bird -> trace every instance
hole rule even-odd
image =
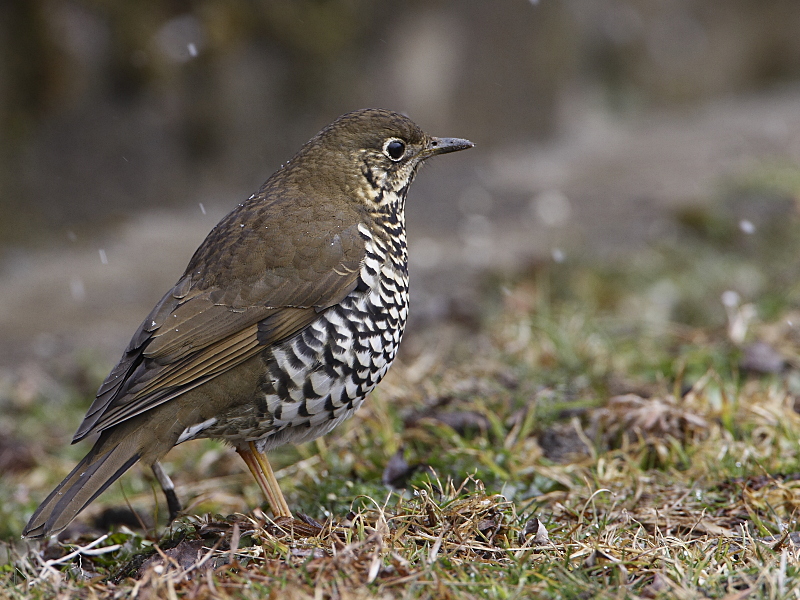
[[[467,139],[431,137],[401,113],[372,108],[346,113],[321,130],[244,202],[237,206],[214,227],[193,255],[184,273],[141,323],[119,361],[101,385],[72,442],[98,435],[91,450],[38,507],[23,530],[23,537],[34,539],[56,535],[136,462],[151,466],[167,496],[171,514],[180,508],[172,483],[159,463],[172,447],[201,437],[222,440],[234,448],[248,466],[276,517],[292,517],[265,453],[285,443],[299,444],[325,434],[352,415],[389,369],[396,356],[408,316],[408,255],[404,213],[407,191],[422,163],[430,157],[474,147]]]

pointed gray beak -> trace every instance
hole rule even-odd
[[[443,138],[431,137],[425,152],[429,156],[447,153],[471,148],[475,145],[468,140],[457,138]]]

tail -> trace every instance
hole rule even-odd
[[[58,533],[67,527],[80,512],[141,458],[142,448],[137,430],[124,432],[117,427],[103,433],[88,454],[42,503],[33,515],[23,531],[23,538],[44,538]]]

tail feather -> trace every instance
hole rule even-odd
[[[175,444],[187,427],[205,420],[200,411],[202,402],[185,402],[181,404],[170,402],[123,422],[103,432],[87,455],[44,501],[34,513],[23,532],[23,536],[29,538],[44,538],[58,533],[67,527],[78,514],[139,460],[150,466],[160,460]],[[180,505],[176,498],[170,505],[170,510],[179,511]]]
[[[23,538],[43,538],[59,533],[89,504],[141,458],[140,448],[129,438],[121,440],[111,440],[112,432],[104,432],[89,453],[40,505],[27,524],[23,532]]]

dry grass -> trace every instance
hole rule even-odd
[[[160,541],[127,530],[97,539],[87,538],[63,545],[52,542],[43,551],[12,549],[3,593],[10,597],[257,598],[266,597],[341,598],[659,597],[790,597],[798,581],[795,514],[800,503],[800,479],[780,473],[796,459],[800,417],[794,409],[795,398],[781,381],[750,380],[738,389],[711,370],[678,400],[671,396],[644,398],[633,394],[612,397],[606,405],[586,411],[586,430],[576,418],[570,425],[592,450],[565,464],[547,461],[525,416],[509,420],[491,452],[484,443],[488,432],[463,439],[451,430],[438,450],[458,463],[468,457],[487,466],[495,490],[531,482],[549,482],[552,489],[544,493],[488,493],[481,481],[469,476],[457,483],[425,473],[413,493],[354,498],[354,512],[321,523],[266,519],[264,514],[186,517]],[[358,437],[393,419],[383,412],[391,399],[385,392],[344,437],[348,443],[331,445],[308,469],[324,471],[334,461],[353,462],[346,449],[359,445]],[[425,431],[406,431],[407,441],[428,439]],[[433,420],[418,426],[439,433],[443,427]],[[396,377],[390,391],[403,394],[404,385]],[[593,428],[599,442],[591,441]]]

